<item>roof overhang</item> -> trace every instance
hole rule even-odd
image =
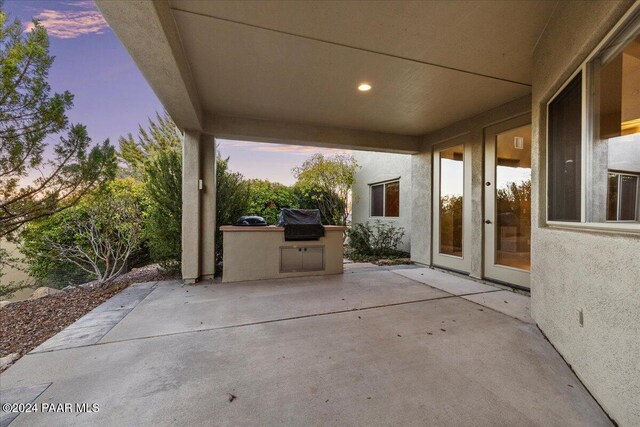
[[[342,147],[411,153],[419,150],[419,137],[530,94],[532,54],[556,1],[419,2],[282,2],[167,0],[121,2],[98,0],[97,4],[113,30],[125,46],[164,106],[179,126],[231,139]],[[364,93],[356,90],[360,82],[369,82],[374,89]]]

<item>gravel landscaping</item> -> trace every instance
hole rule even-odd
[[[118,278],[115,282],[105,289],[97,287],[79,287],[41,298],[16,302],[0,308],[0,357],[12,362],[0,365],[0,372],[9,367],[13,362],[39,345],[102,303],[134,283],[174,279],[178,278],[177,274],[159,270],[156,265],[134,270]]]

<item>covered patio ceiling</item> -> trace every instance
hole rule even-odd
[[[470,2],[250,2],[180,0],[115,2],[98,0],[98,5],[114,31],[126,47],[159,98],[179,126],[227,138],[269,142],[296,143],[409,152],[418,151],[420,136],[526,95],[530,93],[532,52],[555,6],[556,1]],[[370,92],[359,92],[356,87],[364,81],[372,85]]]

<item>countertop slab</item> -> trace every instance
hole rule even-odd
[[[272,225],[268,226],[242,226],[226,225],[220,227],[220,231],[225,232],[284,232],[284,227],[280,227]],[[344,226],[328,225],[323,225],[325,231],[343,231],[348,228]]]

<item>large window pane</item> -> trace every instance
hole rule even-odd
[[[371,216],[380,216],[384,215],[384,185],[371,185]]]
[[[594,221],[638,221],[638,212],[640,208],[638,197],[638,181],[640,174],[640,35],[626,45],[619,53],[603,61],[599,59],[599,95],[598,109],[600,129],[597,133],[598,137],[594,143],[593,155],[592,185],[594,192],[591,214]]]
[[[581,93],[582,81],[580,74],[570,82],[558,96],[550,103],[548,113],[548,126],[549,130],[548,141],[548,219],[555,221],[581,221],[581,115],[582,99]]]
[[[376,185],[371,187],[371,216],[383,216],[384,212],[384,185]]]
[[[399,182],[393,182],[385,185],[386,190],[385,205],[385,216],[390,217],[398,217],[399,215],[400,201]]]
[[[463,153],[464,147],[460,145],[440,152],[440,196],[439,205],[440,219],[440,253],[455,256],[462,257],[463,253],[463,219],[464,175],[464,157]]]

